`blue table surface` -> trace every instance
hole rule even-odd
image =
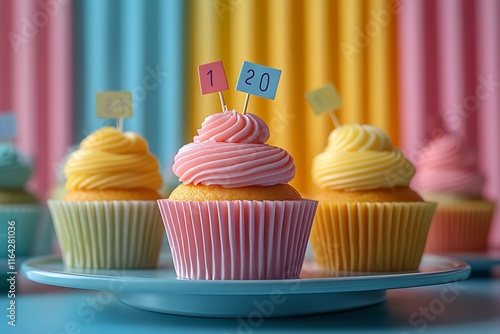
[[[500,333],[500,273],[497,269],[489,275],[469,278],[465,281],[441,285],[392,290],[387,291],[387,302],[360,309],[335,313],[303,317],[265,319],[253,322],[242,319],[215,319],[177,316],[150,312],[137,309],[122,304],[113,297],[107,304],[93,308],[89,306],[96,297],[98,292],[85,290],[62,288],[38,284],[30,281],[18,274],[16,293],[16,327],[8,326],[7,310],[9,299],[4,286],[0,298],[0,308],[4,314],[0,318],[0,333],[42,333],[51,334],[115,333],[119,334],[138,333],[322,333],[396,333],[400,334],[419,333]]]

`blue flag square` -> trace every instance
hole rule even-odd
[[[17,127],[15,114],[12,112],[0,112],[0,140],[10,140],[15,138],[17,134]]]
[[[269,99],[274,99],[275,97],[279,81],[281,74],[281,70],[245,61],[244,61],[241,69],[236,88],[236,90]]]

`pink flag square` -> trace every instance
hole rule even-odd
[[[227,80],[222,61],[218,61],[209,63],[198,66],[198,71],[200,83],[201,93],[203,95],[210,93],[228,90],[228,85]]]

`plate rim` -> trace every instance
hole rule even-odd
[[[369,275],[341,277],[311,278],[303,278],[280,280],[191,280],[175,278],[139,277],[104,275],[96,273],[71,273],[39,268],[35,265],[58,261],[62,264],[61,256],[52,255],[36,257],[28,259],[22,263],[21,272],[26,278],[38,283],[78,289],[97,290],[110,290],[109,286],[112,281],[122,280],[127,282],[126,289],[119,292],[126,293],[148,293],[153,292],[165,294],[202,295],[245,295],[266,294],[276,289],[286,289],[289,294],[337,292],[349,292],[383,290],[442,284],[467,279],[472,271],[470,265],[461,259],[445,256],[424,254],[422,261],[447,261],[451,263],[455,263],[455,267],[429,272],[413,272],[389,274],[376,273]],[[158,268],[145,271],[173,271],[173,268],[167,269]],[[177,287],[183,287],[180,291]],[[294,289],[290,288],[299,285]]]
[[[440,256],[447,257],[451,257],[462,261],[470,265],[473,272],[478,271],[488,271],[492,270],[496,267],[500,266],[500,249],[492,248],[485,251],[475,252],[445,252],[425,253],[424,255]]]

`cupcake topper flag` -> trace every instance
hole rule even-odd
[[[198,66],[198,72],[200,84],[201,94],[203,95],[215,92],[219,93],[220,100],[223,111],[227,110],[222,91],[228,90],[228,85],[227,80],[222,61],[216,61],[214,62],[208,63]]]
[[[340,124],[335,114],[335,110],[341,107],[342,102],[338,93],[332,83],[328,83],[323,86],[315,90],[310,91],[305,94],[306,99],[316,115],[318,115],[324,112],[328,111],[336,129],[340,126]]]
[[[281,74],[281,70],[245,61],[244,61],[241,69],[236,88],[237,91],[247,92],[242,113],[245,114],[247,109],[250,94],[274,100]]]
[[[10,141],[14,139],[16,137],[17,133],[17,127],[15,114],[12,112],[0,112],[0,141],[3,140]]]
[[[116,118],[116,127],[119,131],[123,131],[123,118],[129,118],[133,116],[132,97],[131,93],[127,91],[104,91],[102,92],[97,92],[96,94],[97,116],[101,118]]]

